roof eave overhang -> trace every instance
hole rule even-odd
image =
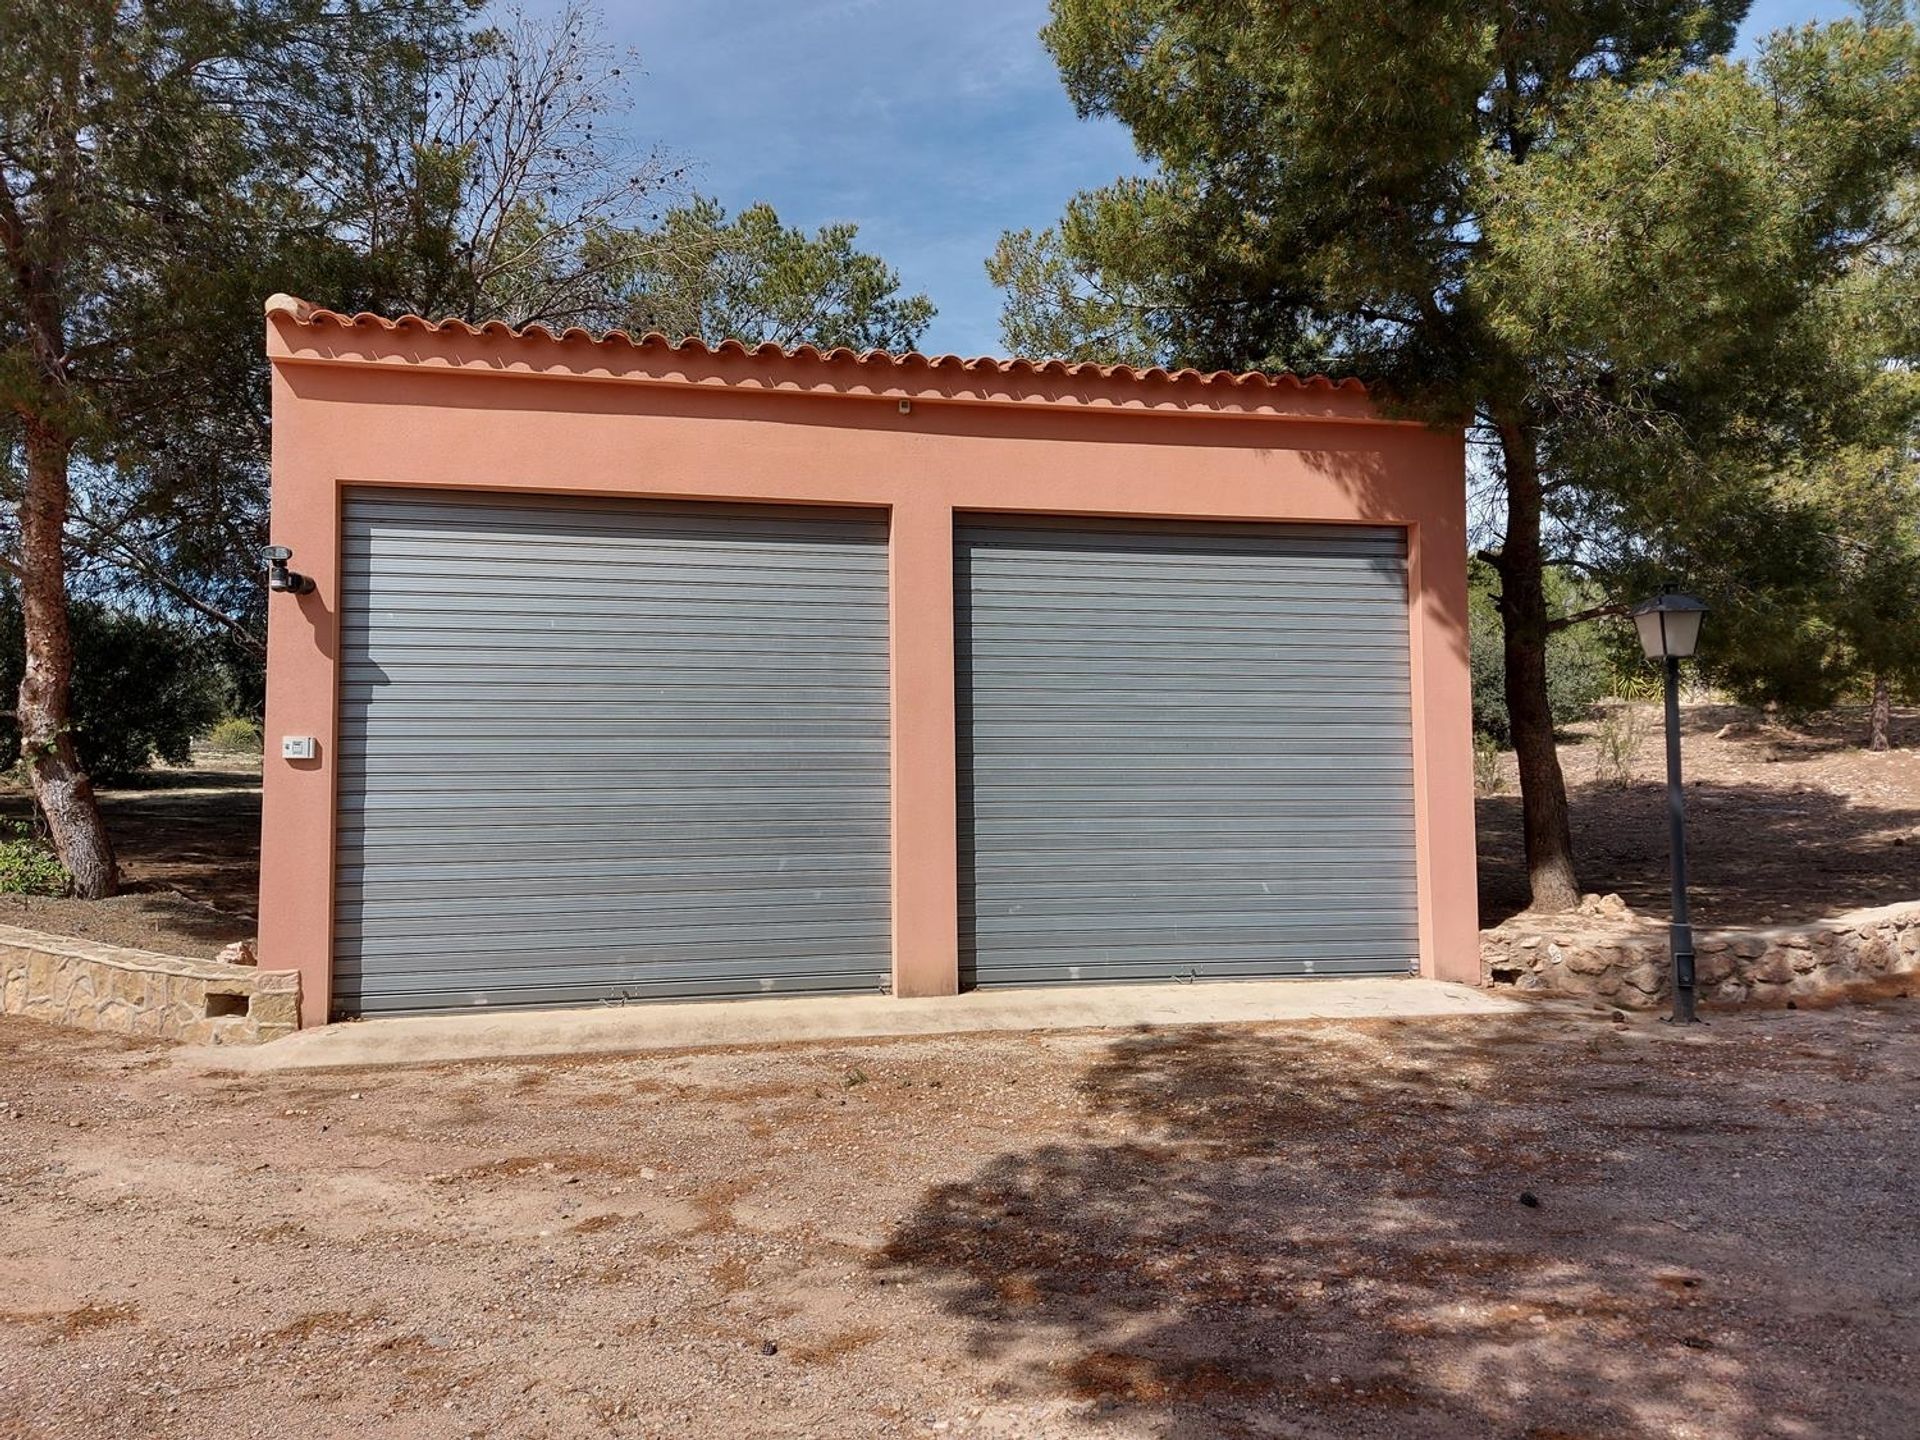
[[[1376,424],[1418,424],[1381,416],[1358,381],[1252,373],[1146,370],[1052,361],[1004,360],[748,345],[730,340],[710,347],[697,340],[673,341],[657,333],[634,338],[618,331],[600,337],[577,327],[556,333],[537,325],[515,329],[505,324],[339,314],[278,294],[267,302],[269,361],[280,366],[346,366],[491,379],[549,380],[853,400],[990,406],[1110,414],[1277,419]]]

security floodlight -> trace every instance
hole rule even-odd
[[[290,547],[275,545],[266,548],[265,555],[267,565],[269,589],[274,592],[301,594],[311,593],[315,587],[314,581],[309,577],[290,570],[289,566],[293,553]]]

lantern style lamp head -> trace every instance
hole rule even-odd
[[[1655,661],[1690,658],[1694,653],[1703,617],[1708,612],[1705,604],[1696,598],[1683,594],[1665,593],[1634,606],[1631,611],[1646,657]]]

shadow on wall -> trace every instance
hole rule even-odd
[[[1658,1223],[1674,1167],[1619,1178],[1620,1160],[1682,1137],[1745,1148],[1755,1127],[1728,1122],[1677,1047],[1655,1052],[1588,1030],[1584,1088],[1543,1086],[1538,1077],[1579,1042],[1561,1033],[1559,1057],[1539,1044],[1544,1016],[1509,1022],[1266,1033],[1143,1034],[1115,1042],[1085,1076],[1086,1139],[1006,1154],[969,1179],[930,1191],[882,1252],[892,1278],[930,1282],[947,1310],[972,1322],[971,1353],[1007,1400],[1070,1392],[1173,1440],[1248,1433],[1566,1437],[1664,1434],[1686,1417],[1714,1416],[1713,1434],[1757,1434],[1833,1408],[1837,1384],[1811,1354],[1760,1354],[1760,1339],[1694,1307],[1703,1282],[1745,1245],[1768,1246],[1764,1227],[1712,1237],[1683,1235]],[[1763,1362],[1781,1388],[1765,1401],[1750,1385]],[[1276,1424],[1317,1414],[1338,1419],[1332,1430]],[[1533,1188],[1549,1197],[1542,1209],[1519,1202]]]
[[[1403,477],[1422,462],[1413,456],[1431,455],[1444,434],[1425,427],[1405,426],[1380,434],[1378,447],[1303,449],[1302,458],[1335,482],[1361,508],[1393,509],[1404,504],[1404,492],[1388,482],[1389,471]],[[1430,597],[1445,638],[1463,664],[1470,644],[1465,570],[1468,541],[1462,516],[1455,535],[1428,537],[1440,547],[1456,549],[1460,557],[1461,571],[1457,594],[1436,590]],[[1465,485],[1464,471],[1426,477],[1427,484]],[[1460,464],[1456,450],[1453,463]]]
[[[1822,789],[1799,790],[1753,784],[1689,784],[1686,793],[1691,918],[1696,931],[1801,922],[1920,896],[1920,808],[1870,806]],[[1649,779],[1626,788],[1582,785],[1571,794],[1572,829],[1584,889],[1598,893],[1617,893],[1635,910],[1662,921],[1670,908],[1666,785]],[[1529,902],[1517,793],[1478,799],[1477,820],[1481,925],[1489,929],[1525,909]]]

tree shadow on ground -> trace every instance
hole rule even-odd
[[[1715,1269],[1758,1234],[1692,1238],[1662,1224],[1665,1183],[1692,1184],[1692,1205],[1715,1202],[1674,1147],[1743,1147],[1751,1131],[1697,1075],[1683,1047],[1635,1044],[1594,1025],[1553,1053],[1538,1043],[1545,1016],[1516,1021],[1139,1035],[1113,1042],[1084,1076],[1085,1138],[1006,1153],[966,1180],[932,1190],[883,1251],[897,1278],[932,1282],[945,1308],[970,1322],[972,1355],[1005,1396],[1068,1393],[1133,1428],[1174,1440],[1235,1434],[1589,1437],[1668,1434],[1690,1417],[1716,1416],[1715,1434],[1821,1433],[1834,1396],[1813,1349],[1764,1356],[1739,1319],[1698,1307],[1727,1301]],[[1577,1045],[1584,1074],[1580,1085],[1542,1083]],[[1762,1366],[1779,1383],[1763,1395],[1754,1386]]]
[[[1857,804],[1846,796],[1814,788],[1703,781],[1686,786],[1688,852],[1693,923],[1697,929],[1792,923],[1920,896],[1920,807]],[[1633,909],[1664,917],[1669,904],[1666,790],[1663,780],[1641,779],[1625,787],[1584,784],[1571,795],[1571,824],[1583,890],[1619,894]],[[1480,922],[1491,928],[1529,906],[1518,794],[1502,794],[1477,800]]]
[[[197,787],[104,791],[100,806],[128,888],[176,891],[190,901],[235,914],[251,914],[257,906],[261,809],[260,777],[256,774],[212,772],[176,772],[197,775]],[[25,792],[0,793],[0,818],[28,822],[33,818],[33,800]],[[209,939],[233,926],[216,918],[197,928],[188,909],[180,910],[184,939]]]
[[[258,762],[251,764],[238,760],[229,763],[178,768],[158,768],[140,771],[122,782],[102,788],[105,794],[119,794],[218,789],[225,790],[258,791],[264,782]]]

